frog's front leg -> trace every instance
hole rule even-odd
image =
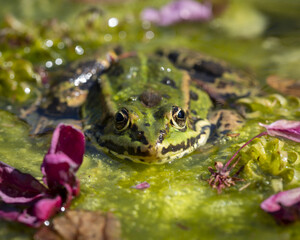
[[[232,110],[223,109],[221,110],[217,110],[212,112],[208,115],[208,119],[209,121],[212,125],[212,131],[211,135],[214,136],[221,136],[226,134],[239,128],[244,124],[244,120],[236,111]]]
[[[94,87],[98,83],[99,77],[109,69],[111,65],[118,61],[118,56],[113,52],[108,52],[107,54],[98,58],[97,57],[91,60],[82,60],[73,62],[61,69],[49,73],[49,82],[43,91],[40,98],[29,108],[21,112],[20,117],[28,122],[32,127],[31,134],[40,134],[53,129],[57,124],[61,122],[78,126],[78,128],[82,128],[82,123],[80,113],[80,108],[86,100],[90,89]]]

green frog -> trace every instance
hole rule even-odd
[[[239,127],[243,122],[243,118],[234,110],[236,100],[250,95],[250,81],[224,63],[216,60],[201,53],[181,49],[179,50],[159,50],[155,53],[148,55],[137,53],[110,52],[91,58],[72,63],[60,70],[51,73],[49,85],[44,94],[32,108],[22,114],[33,126],[33,134],[42,133],[53,127],[59,122],[71,123],[79,126],[84,129],[87,137],[105,152],[114,155],[119,158],[147,164],[160,164],[181,158],[206,144],[209,139],[218,138]]]

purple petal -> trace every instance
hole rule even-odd
[[[59,124],[56,128],[53,134],[50,148],[49,149],[48,154],[52,154],[63,153],[65,154],[77,165],[75,169],[76,170],[78,169],[82,162],[85,148],[85,141],[84,136],[81,131],[80,131],[69,125]]]
[[[148,9],[144,9],[142,13],[142,17],[144,21],[147,21],[152,22],[158,24],[159,24],[160,18],[160,13],[159,11],[152,8],[146,8]]]
[[[7,203],[27,203],[42,196],[47,190],[43,185],[32,176],[28,174],[23,173],[15,169],[10,166],[0,162],[0,196],[2,200]]]
[[[34,202],[29,205],[19,204],[0,204],[0,217],[12,221],[16,221],[27,225],[33,227],[39,227],[43,222],[51,217],[59,211],[62,203],[61,197],[58,196],[53,199],[45,195],[44,198]]]
[[[147,8],[142,12],[141,16],[143,20],[153,22],[161,26],[165,26],[173,24],[178,22],[185,21],[204,21],[209,20],[212,16],[212,8],[211,4],[207,2],[202,4],[196,1],[190,0],[179,0],[170,3],[162,7],[159,11],[152,8]]]
[[[150,184],[147,182],[143,182],[139,184],[136,184],[138,185],[131,187],[133,188],[141,190],[146,189],[150,187]]]
[[[37,219],[42,222],[48,219],[52,216],[59,211],[62,205],[62,200],[60,196],[57,196],[53,199],[49,198],[45,198],[38,201],[34,206],[33,212]]]
[[[49,218],[59,211],[62,206],[69,206],[73,197],[79,194],[79,182],[76,178],[75,173],[82,163],[85,146],[85,142],[83,134],[79,131],[72,127],[60,124],[54,132],[50,148],[44,159],[41,169],[44,176],[43,179],[49,189],[47,189],[31,175],[23,173],[5,164],[0,162],[0,196],[3,201],[0,201],[0,217],[20,222],[30,226],[37,227],[41,225],[41,223]]]
[[[299,121],[279,120],[269,125],[264,125],[266,124],[259,123],[259,125],[265,127],[267,131],[268,135],[278,137],[283,137],[291,140],[296,142],[300,142],[300,121]]]
[[[274,195],[273,195],[261,203],[261,208],[265,211],[272,215],[279,223],[284,223],[282,224],[290,223],[294,221],[299,219],[300,215],[300,188],[296,188],[294,189],[278,193]]]
[[[2,218],[10,221],[14,221],[22,223],[32,227],[38,227],[40,226],[42,222],[40,221],[34,216],[28,213],[27,210],[20,211],[17,207],[15,210],[8,211],[2,210],[0,207],[0,217]]]
[[[44,175],[45,175],[43,179],[45,184],[49,187],[49,189],[53,191],[60,187],[66,183],[70,184],[71,185],[75,185],[76,181],[75,173],[75,169],[77,169],[77,165],[74,167],[73,161],[66,155],[64,153],[60,153],[58,154],[47,154],[44,159],[43,165],[45,166],[43,170]]]
[[[85,142],[84,135],[80,131],[76,129],[71,126],[60,124],[54,131],[52,139],[50,148],[44,159],[41,169],[44,176],[43,181],[47,184],[50,189],[66,183],[72,185],[76,186],[76,181],[75,172],[77,171],[83,160],[84,151],[85,147]]]

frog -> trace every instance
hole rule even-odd
[[[160,164],[170,162],[176,159],[180,159],[205,145],[212,139],[218,139],[243,125],[244,119],[237,110],[236,103],[238,99],[249,96],[252,82],[226,63],[199,52],[183,49],[159,49],[153,53],[124,52],[117,49],[106,53],[101,52],[91,58],[73,62],[61,69],[54,71],[50,74],[48,86],[42,95],[33,106],[23,112],[23,118],[33,125],[32,134],[42,134],[61,122],[73,124],[84,130],[87,138],[102,151],[118,158],[146,164]]]

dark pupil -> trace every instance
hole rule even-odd
[[[120,122],[124,121],[124,117],[121,113],[117,113],[115,118],[116,120],[116,122]]]
[[[182,120],[185,116],[185,114],[183,110],[180,110],[177,115],[179,119],[180,117]]]

